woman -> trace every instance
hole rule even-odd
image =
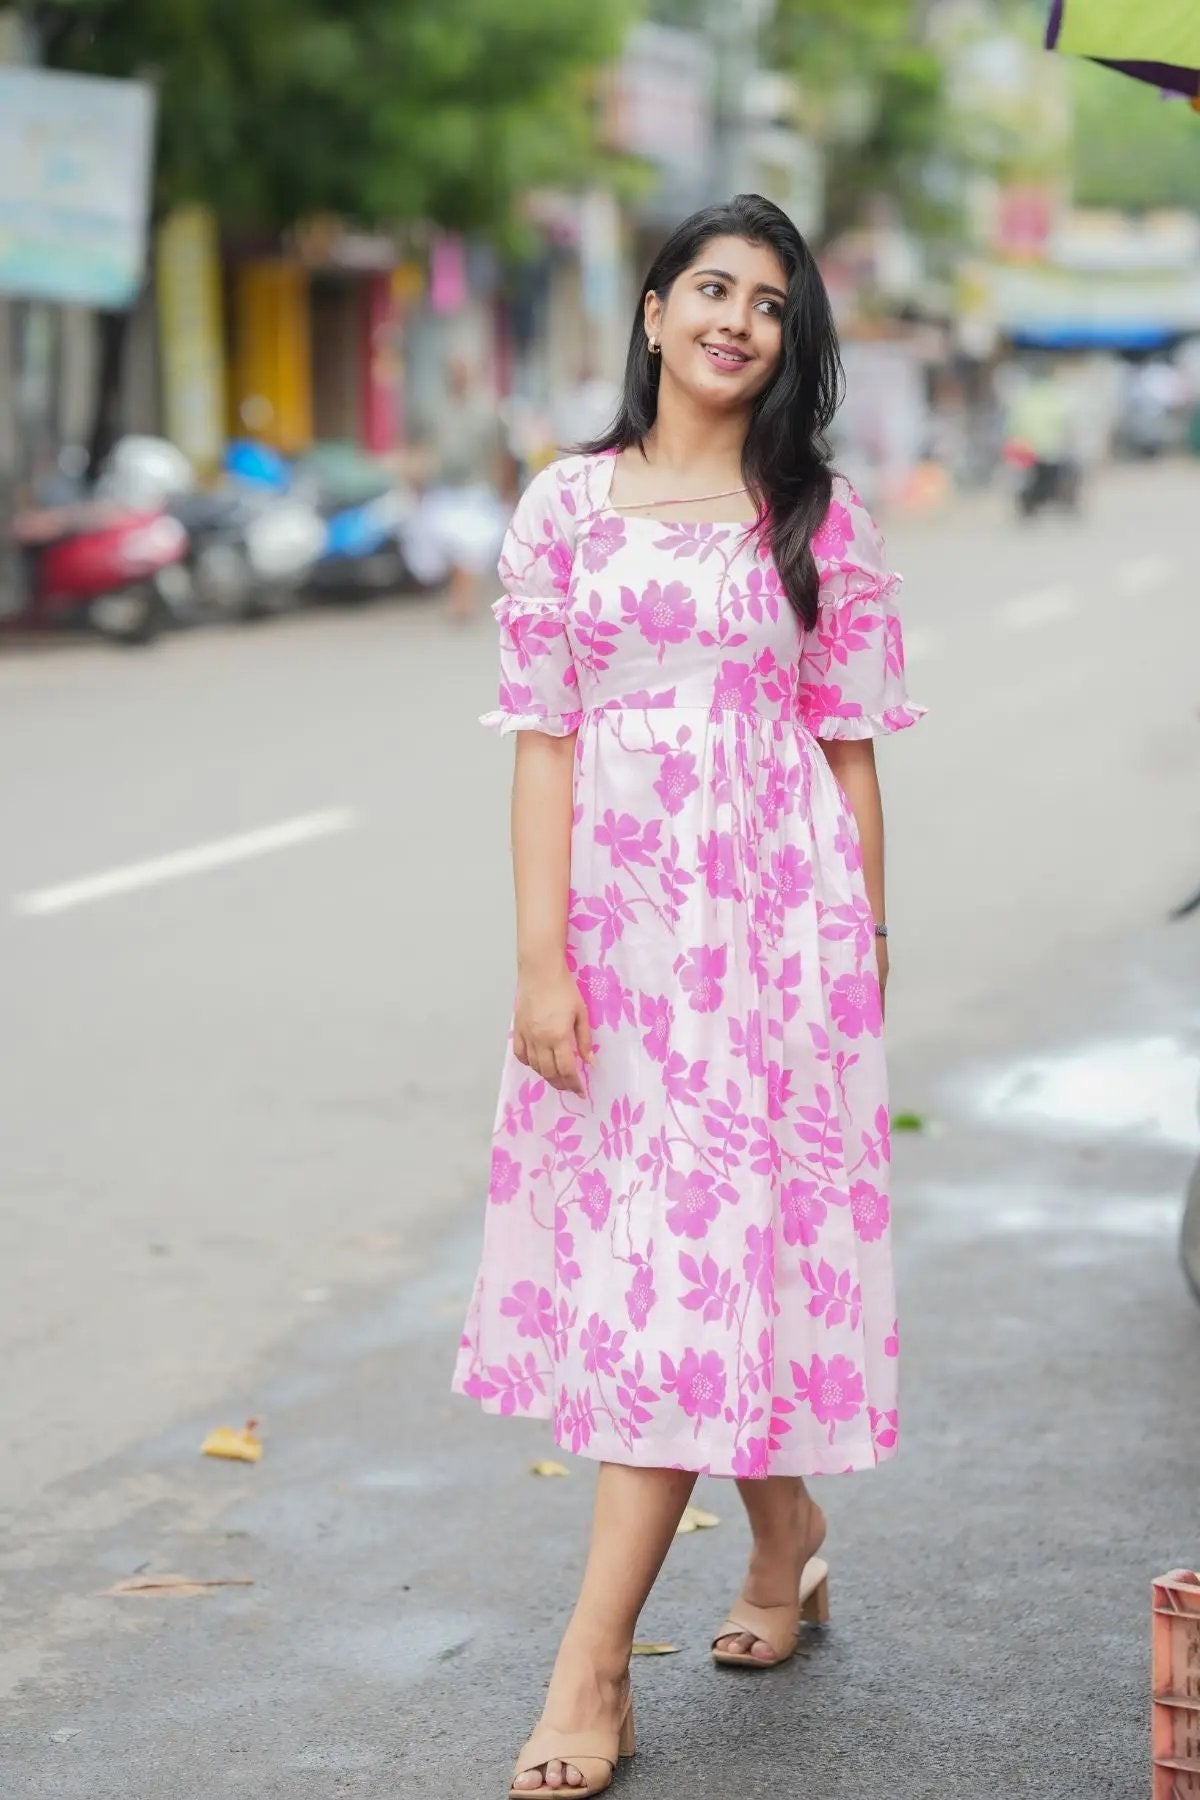
[[[634,1628],[699,1471],[737,1480],[754,1538],[745,1586],[712,1645],[716,1660],[772,1667],[792,1653],[800,1616],[825,1617],[824,1519],[803,1478],[874,1465],[896,1450],[896,1333],[888,1239],[888,1144],[881,995],[887,972],[882,819],[871,739],[919,716],[905,701],[900,630],[879,535],[851,489],[828,470],[823,435],[836,407],[840,363],[826,295],[810,252],[784,213],[746,194],[691,217],[668,239],[649,274],[630,345],[621,412],[606,438],[542,471],[519,504],[502,555],[500,710],[484,720],[518,736],[512,818],[519,983],[495,1132],[484,1250],[453,1383],[490,1411],[553,1418],[556,1443],[600,1462],[586,1574],[555,1665],[541,1723],[518,1758],[511,1793],[599,1793],[633,1743],[628,1667]]]

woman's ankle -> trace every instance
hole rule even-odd
[[[560,1654],[586,1664],[600,1683],[618,1686],[627,1678],[633,1637],[594,1627],[585,1621],[571,1619],[563,1636]]]

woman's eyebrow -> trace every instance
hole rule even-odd
[[[714,268],[703,268],[694,272],[698,275],[707,275],[716,276],[736,287],[737,277],[725,270]],[[760,282],[756,286],[754,291],[758,293],[767,293],[785,301],[787,297],[784,291],[773,285]]]

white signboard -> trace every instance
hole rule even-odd
[[[27,69],[0,68],[0,293],[119,310],[133,305],[143,281],[149,181],[153,148],[154,97],[146,83]]]

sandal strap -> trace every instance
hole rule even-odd
[[[584,1765],[588,1762],[605,1765],[610,1775],[617,1765],[617,1734],[600,1729],[576,1732],[566,1732],[546,1727],[531,1736],[518,1755],[514,1775],[520,1775],[529,1772],[555,1759],[573,1764],[590,1781],[602,1776],[604,1770],[596,1769],[593,1775]]]
[[[781,1604],[771,1607],[755,1606],[742,1598],[713,1638],[714,1649],[722,1637],[744,1633],[769,1644],[779,1657],[793,1648],[799,1624],[799,1602]]]

